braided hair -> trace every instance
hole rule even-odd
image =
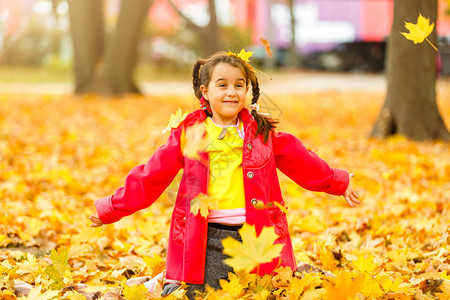
[[[257,104],[260,94],[259,83],[253,68],[239,57],[234,55],[228,55],[226,52],[220,51],[206,59],[200,59],[195,62],[192,70],[194,95],[201,101],[204,101],[206,107],[205,112],[207,116],[212,117],[212,113],[208,102],[203,97],[201,90],[202,85],[207,87],[211,79],[214,68],[220,63],[226,63],[234,67],[240,68],[245,77],[247,87],[250,83],[252,87],[252,104]],[[274,130],[278,121],[272,119],[261,115],[256,110],[252,109],[251,113],[257,123],[257,130],[255,136],[257,136],[262,133],[264,138],[264,143],[267,142],[270,132],[274,132]]]

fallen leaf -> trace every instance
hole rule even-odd
[[[341,271],[336,278],[332,279],[323,282],[323,286],[327,292],[328,299],[339,300],[357,299],[356,295],[358,294],[363,285],[364,281],[364,276],[360,275],[354,278],[351,273],[346,271]]]
[[[199,153],[201,152],[205,152],[209,143],[209,141],[205,135],[206,130],[204,122],[201,122],[188,127],[183,131],[180,142],[183,155],[191,159],[197,160],[201,160]]]

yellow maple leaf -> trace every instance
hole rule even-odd
[[[246,62],[249,62],[249,58],[251,57],[254,52],[249,51],[245,51],[245,49],[242,49],[238,54],[237,56],[239,57]]]
[[[243,294],[244,290],[247,287],[240,283],[240,278],[238,278],[235,274],[231,273],[229,273],[229,281],[227,280],[221,279],[220,281],[220,285],[224,291],[225,291],[234,299],[240,298]]]
[[[236,271],[243,270],[250,272],[256,268],[261,264],[272,261],[274,258],[279,256],[283,246],[280,244],[273,244],[278,237],[278,236],[275,232],[273,227],[264,227],[258,237],[256,234],[255,226],[245,223],[239,231],[242,239],[242,243],[230,237],[225,238],[222,242],[224,247],[224,254],[229,255],[230,258],[225,259],[225,263],[230,266]]]
[[[405,22],[405,27],[410,31],[409,33],[401,32],[401,34],[405,36],[408,40],[413,40],[414,44],[421,43],[426,39],[435,50],[438,51],[436,47],[428,40],[428,36],[430,35],[434,28],[434,23],[429,24],[429,19],[425,18],[420,13],[416,24],[408,22]]]
[[[386,275],[384,276],[378,276],[376,281],[380,282],[380,283],[382,287],[385,292],[400,292],[407,293],[408,290],[410,290],[411,284],[402,281],[404,280],[400,277],[396,277],[395,280]]]
[[[376,277],[367,273],[365,273],[360,276],[364,276],[364,279],[363,284],[360,290],[360,293],[364,295],[365,299],[377,299],[385,294],[379,281]]]
[[[189,113],[184,113],[183,115],[181,108],[178,108],[177,112],[175,114],[171,114],[170,118],[169,119],[167,127],[161,132],[164,133],[172,129],[173,128],[177,128],[181,122],[185,119],[188,114]]]
[[[245,51],[245,49],[242,49],[238,54],[234,53],[235,52],[230,51],[226,54],[231,55],[233,55],[238,57],[242,59],[243,61],[248,63],[249,62],[249,58],[253,55],[254,52],[249,51]]]
[[[200,211],[200,215],[205,218],[209,215],[209,210],[212,209],[219,209],[218,200],[214,198],[204,194],[199,194],[198,196],[191,200],[190,205],[190,212],[195,215],[197,215]]]
[[[293,270],[289,267],[280,267],[273,271],[277,273],[272,279],[272,283],[275,288],[281,287],[284,286],[289,286],[291,279],[292,281],[293,275]]]
[[[373,256],[360,254],[357,259],[357,260],[352,263],[362,272],[366,272],[370,274],[374,274],[374,272],[377,268],[378,267],[374,262],[374,258]]]
[[[123,279],[121,283],[122,288],[123,286],[123,291],[122,291],[125,298],[131,300],[145,300],[148,293],[148,292],[147,288],[143,285],[141,284],[128,286],[126,283],[126,279]]]
[[[57,297],[59,293],[59,291],[55,290],[49,290],[43,293],[41,291],[42,286],[37,286],[30,290],[30,291],[27,297],[25,298],[21,297],[21,299],[38,300],[46,300],[53,299]]]
[[[296,277],[292,277],[289,287],[286,291],[290,299],[298,299],[302,293],[307,291],[314,290],[322,283],[322,279],[319,276],[321,275],[309,273],[304,273],[302,278]],[[310,297],[316,299],[323,299],[323,297],[314,298],[316,297]]]
[[[355,278],[352,278],[352,273],[347,271],[341,271],[336,278],[330,278],[329,281],[324,281],[323,286],[326,290],[328,299],[339,300],[357,299],[356,296],[361,289],[364,283],[364,276],[360,275]]]
[[[328,247],[324,246],[318,246],[319,254],[319,259],[322,264],[324,268],[324,269],[332,271],[336,268],[339,263],[335,258],[332,252]]]

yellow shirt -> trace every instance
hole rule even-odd
[[[226,209],[245,208],[245,198],[243,181],[242,160],[243,139],[239,134],[243,135],[243,123],[239,120],[237,126],[222,127],[214,123],[210,117],[205,120],[206,133],[208,141],[207,151],[209,155],[209,172],[208,195],[218,200],[219,204],[219,209]],[[224,127],[227,131],[222,140],[217,139]]]

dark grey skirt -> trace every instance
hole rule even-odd
[[[228,279],[228,272],[234,272],[232,268],[223,262],[228,256],[223,253],[223,249],[222,240],[229,236],[237,240],[242,241],[239,233],[237,230],[240,226],[228,226],[217,224],[209,224],[208,229],[207,245],[205,267],[205,277],[204,284],[190,284],[186,294],[192,300],[196,291],[200,292],[204,292],[207,284],[215,289],[220,289],[220,279]],[[163,289],[162,296],[169,294],[176,290],[179,286],[175,284],[166,284]]]

